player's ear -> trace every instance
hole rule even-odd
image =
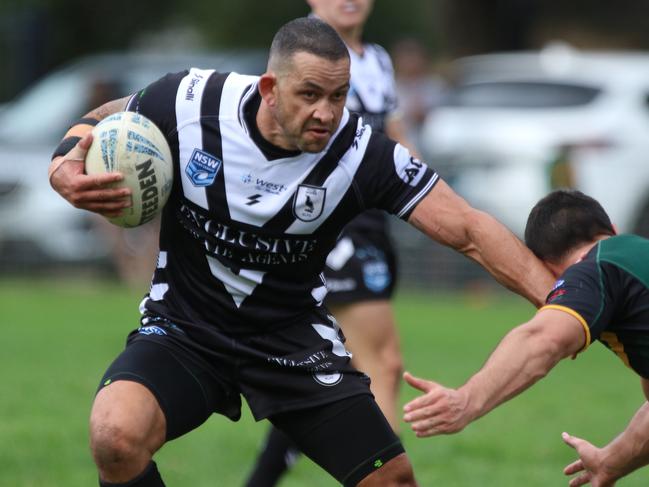
[[[277,83],[277,79],[275,75],[271,72],[266,72],[260,77],[258,87],[260,95],[267,105],[272,107],[276,105],[277,97],[276,89]]]

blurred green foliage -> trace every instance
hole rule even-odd
[[[91,2],[80,0],[0,0],[0,58],[3,62],[3,75],[0,79],[0,104],[51,69],[78,56],[99,51],[128,49],[141,44],[142,37],[159,41],[160,32],[168,32],[163,49],[168,49],[170,39],[187,40],[181,34],[191,30],[204,48],[233,47],[267,47],[277,27],[288,20],[309,13],[305,0],[194,0],[190,2],[163,0],[141,2],[122,0]],[[374,10],[366,29],[366,37],[387,47],[403,37],[413,37],[421,41],[436,58],[447,58],[497,50],[514,50],[536,48],[551,40],[562,39],[580,47],[649,49],[649,2],[633,0],[608,1],[604,0],[496,0],[488,2],[483,0],[376,0]]]
[[[9,74],[0,80],[0,102],[16,93],[51,69],[77,57],[99,51],[127,49],[142,45],[142,38],[148,39],[149,47],[171,48],[168,44],[177,36],[180,49],[198,46],[205,49],[228,47],[267,47],[278,27],[290,19],[308,14],[308,6],[304,0],[277,0],[261,2],[257,0],[197,0],[181,3],[170,0],[158,0],[154,3],[113,0],[109,2],[88,2],[81,0],[1,0],[0,5],[0,56]],[[435,0],[403,0],[396,2],[381,1],[377,3],[366,32],[369,39],[387,46],[405,35],[418,38],[432,48],[436,43],[432,26]],[[183,46],[187,39],[181,39],[178,33],[192,33],[192,42]]]

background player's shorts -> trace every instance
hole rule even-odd
[[[397,269],[395,252],[390,239],[386,231],[361,231],[356,229],[344,231],[336,246],[328,255],[324,273],[328,291],[325,303],[329,305],[334,305],[373,300],[383,300],[391,298],[396,284]]]

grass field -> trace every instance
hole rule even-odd
[[[87,447],[87,418],[96,384],[109,362],[122,347],[127,332],[137,325],[137,306],[141,297],[114,284],[92,281],[0,279],[0,392],[0,487],[83,487],[97,485],[95,472]],[[602,445],[622,429],[643,400],[637,377],[598,343],[576,361],[564,361],[543,382],[455,436],[418,439],[404,425],[402,437],[421,486],[513,486],[540,487],[568,485],[561,469],[575,456],[559,439],[563,429]],[[406,367],[413,373],[457,386],[479,367],[507,328],[529,318],[534,309],[520,298],[506,293],[482,296],[401,294],[396,301]],[[240,486],[266,428],[254,422],[246,410],[237,424],[216,415],[198,430],[165,446],[156,458],[168,486],[197,487]],[[282,487],[322,487],[338,485],[307,460],[301,460]],[[649,485],[649,467],[618,483],[622,487]],[[403,387],[402,403],[414,396],[416,392]]]

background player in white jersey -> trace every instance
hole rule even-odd
[[[324,273],[327,283],[328,293],[325,303],[339,323],[347,340],[345,345],[353,353],[353,365],[371,378],[371,389],[379,406],[395,431],[398,432],[397,400],[402,369],[402,359],[391,300],[394,292],[398,270],[395,252],[389,234],[389,224],[386,214],[380,210],[370,210],[358,216],[346,226],[335,248],[328,256]],[[405,139],[405,129],[397,110],[396,90],[392,62],[387,52],[381,46],[363,41],[363,27],[373,7],[373,0],[307,0],[314,16],[325,21],[335,29],[347,46],[351,60],[351,79],[346,105],[349,110],[359,114],[366,124],[408,147],[413,154],[413,147]],[[282,475],[297,459],[299,452],[283,433],[272,427],[246,483],[248,487],[273,487]]]
[[[131,97],[108,103],[86,115],[98,121],[124,109],[139,112],[157,124],[169,142],[174,160],[174,187],[162,214],[159,257],[150,292],[143,300],[141,326],[130,333],[126,346],[101,379],[90,419],[91,448],[102,486],[158,487],[165,486],[152,456],[166,443],[196,428],[215,412],[237,421],[243,394],[256,420],[267,418],[296,442],[300,449],[345,486],[415,486],[414,474],[402,446],[370,394],[368,378],[352,367],[335,320],[321,303],[326,293],[320,272],[344,225],[366,208],[381,208],[409,222],[439,242],[454,248],[486,267],[500,283],[540,305],[552,282],[549,272],[511,232],[485,213],[473,209],[447,186],[431,168],[411,157],[404,147],[376,132],[344,108],[349,82],[349,53],[334,29],[318,19],[300,19],[287,22],[277,33],[271,46],[267,73],[259,77],[197,69],[167,75]],[[122,175],[86,175],[83,168],[93,126],[86,119],[70,128],[54,155],[50,171],[51,186],[73,205],[105,215],[119,214],[128,204],[129,191],[111,187]]]

